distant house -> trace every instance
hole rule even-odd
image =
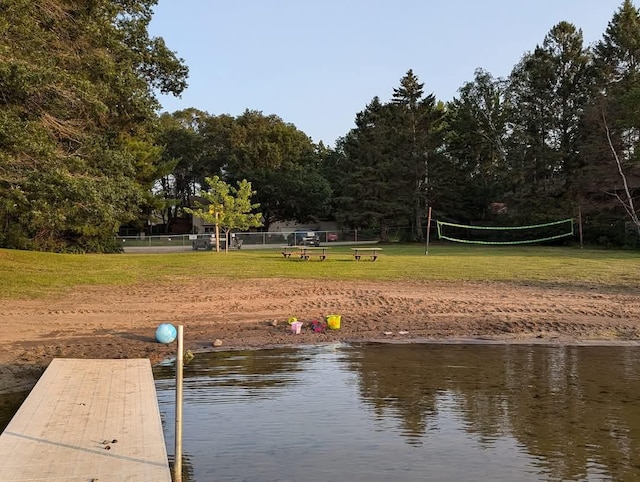
[[[508,210],[508,206],[507,203],[501,202],[493,202],[489,204],[489,209],[492,214],[500,215],[507,214]]]

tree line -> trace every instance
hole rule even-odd
[[[523,225],[575,216],[580,211],[588,242],[614,246],[640,246],[637,198],[640,194],[640,164],[636,147],[640,139],[640,12],[630,0],[625,0],[613,15],[600,41],[586,46],[580,29],[568,22],[558,22],[532,51],[526,52],[507,78],[496,78],[481,68],[447,103],[428,93],[412,69],[404,74],[386,102],[376,95],[355,117],[355,126],[332,146],[313,142],[309,136],[279,117],[248,109],[240,115],[213,115],[196,108],[160,114],[155,92],[179,94],[186,88],[187,66],[158,38],[150,38],[147,29],[156,0],[42,0],[6,0],[0,4],[0,180],[0,247],[62,251],[117,251],[114,235],[123,225],[142,232],[158,218],[170,230],[188,224],[195,200],[213,177],[234,186],[246,179],[255,191],[252,201],[259,205],[264,231],[277,221],[315,222],[335,219],[342,227],[373,230],[385,241],[393,228],[406,227],[406,241],[424,239],[429,209],[435,218],[468,224]]]

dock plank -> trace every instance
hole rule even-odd
[[[0,437],[0,480],[16,482],[86,482],[92,480],[103,482],[114,481],[171,482],[166,449],[151,366],[148,359],[106,360],[54,359]]]

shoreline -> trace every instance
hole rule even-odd
[[[82,287],[62,296],[41,300],[0,300],[0,317],[4,330],[0,345],[0,393],[30,390],[52,358],[149,358],[154,365],[175,355],[175,346],[155,342],[155,330],[161,322],[184,326],[184,348],[193,352],[234,350],[337,343],[529,344],[540,345],[640,346],[640,299],[633,290],[576,286],[533,286],[514,283],[381,281],[337,281],[277,279],[254,279],[236,283],[222,283],[218,280],[164,284],[142,284],[126,287]],[[308,329],[309,323],[332,313],[342,314],[342,329],[315,333]],[[301,335],[291,334],[286,319],[294,315],[306,324]],[[219,348],[212,345],[216,339],[223,343]]]
[[[499,338],[491,339],[483,338],[403,339],[374,338],[354,341],[350,340],[340,340],[325,342],[287,343],[260,345],[240,345],[216,347],[196,347],[189,349],[194,355],[218,352],[226,352],[250,350],[261,350],[342,344],[348,345],[367,344],[426,345],[491,345],[500,346],[504,345],[525,346],[558,347],[640,347],[640,340],[582,339],[555,339],[521,338],[517,339]],[[0,395],[4,395],[30,391],[35,385],[51,360],[45,364],[21,365],[13,365],[9,371],[5,368],[0,369]],[[151,363],[154,366],[168,362],[172,362],[175,358],[175,350],[169,350],[165,357]]]

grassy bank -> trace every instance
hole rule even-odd
[[[201,251],[158,254],[73,255],[6,250],[0,250],[0,298],[25,298],[51,296],[85,285],[128,285],[140,282],[195,280],[214,277],[238,279],[273,277],[316,279],[392,280],[396,279],[458,281],[504,281],[601,286],[615,288],[640,288],[640,253],[628,251],[607,251],[570,248],[528,247],[499,247],[444,245],[432,245],[427,256],[422,245],[384,245],[381,258],[377,261],[353,261],[351,249],[347,246],[332,246],[327,261],[290,259],[283,258],[278,249],[232,251],[227,254]]]

